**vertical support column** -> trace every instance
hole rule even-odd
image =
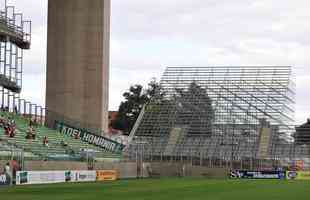
[[[93,0],[89,1],[83,0],[49,0],[48,5],[48,34],[47,57],[47,72],[46,105],[48,110],[47,119],[48,125],[52,127],[53,121],[57,119],[57,115],[63,116],[68,119],[78,122],[83,128],[107,130],[108,126],[108,94],[109,72],[109,52],[110,18],[110,0]]]

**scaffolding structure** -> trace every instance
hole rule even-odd
[[[22,89],[23,63],[23,50],[27,50],[30,49],[31,39],[31,20],[25,20],[22,13],[16,12],[15,6],[8,5],[6,0],[2,0],[0,10],[0,102],[1,109],[5,109],[11,112],[16,111],[21,114],[32,116],[39,122],[44,122],[45,110],[43,107],[30,102],[24,99],[20,98],[20,93]]]
[[[292,67],[287,66],[250,66],[246,67],[168,67],[164,73],[160,83],[161,87],[155,96],[145,107],[139,117],[131,134],[133,139],[128,150],[129,157],[136,159],[137,155],[143,156],[143,160],[171,160],[180,161],[189,160],[200,164],[214,166],[232,166],[236,164],[248,168],[256,166],[264,160],[272,166],[281,161],[289,161],[294,158],[296,151],[293,135],[294,131],[294,123],[295,85],[293,79]]]

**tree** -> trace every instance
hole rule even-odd
[[[174,88],[173,95],[166,96],[163,92],[159,95],[157,94],[151,101],[146,108],[143,118],[136,134],[141,136],[145,135],[152,136],[159,136],[163,134],[169,135],[173,127],[181,127],[189,135],[198,135],[211,136],[212,132],[214,119],[215,117],[214,110],[212,106],[212,100],[209,96],[206,89],[201,87],[193,81],[188,87],[180,89],[181,88]]]
[[[128,91],[123,94],[125,101],[121,102],[119,109],[118,114],[115,120],[111,122],[111,126],[116,129],[124,131],[125,134],[129,134],[137,119],[144,104],[148,103],[155,95],[159,95],[160,99],[164,95],[160,92],[161,88],[160,84],[155,80],[157,79],[152,79],[148,84],[148,88],[144,91],[142,86],[138,84],[135,85],[130,87]]]
[[[208,95],[206,90],[198,85],[193,81],[186,90],[182,89],[176,89],[176,94],[174,97],[175,104],[177,107],[176,116],[176,120],[177,124],[184,125],[188,125],[188,134],[202,134],[211,135],[212,131],[212,127],[214,119],[214,111],[212,105],[212,99]]]
[[[145,93],[148,99],[149,102],[152,98],[156,97],[156,101],[161,101],[163,98],[165,93],[164,93],[162,88],[160,84],[159,84],[155,78],[152,78],[150,82],[148,83],[148,87]]]

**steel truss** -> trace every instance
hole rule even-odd
[[[135,157],[142,147],[144,159],[161,160],[167,159],[178,160],[195,160],[200,163],[207,163],[211,165],[231,165],[235,162],[243,162],[243,165],[253,165],[258,160],[268,160],[274,162],[281,160],[292,160],[296,153],[293,136],[294,131],[295,91],[292,68],[288,66],[255,66],[239,67],[168,67],[164,73],[161,82],[161,89],[145,108],[135,126],[134,138],[128,151],[130,156]]]

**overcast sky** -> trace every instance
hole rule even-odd
[[[303,122],[310,114],[310,86],[310,56],[305,55],[310,51],[310,0],[186,0],[112,0],[111,37],[110,110],[117,110],[122,97],[122,93],[132,84],[145,84],[153,77],[160,78],[166,66],[191,65],[197,66],[220,65],[293,65],[296,76],[297,90],[296,118],[298,123]],[[24,17],[33,20],[33,30],[31,51],[25,51],[24,62],[24,81],[23,96],[37,103],[44,104],[45,91],[47,0],[8,0],[12,5],[16,5],[16,10],[24,12]]]

